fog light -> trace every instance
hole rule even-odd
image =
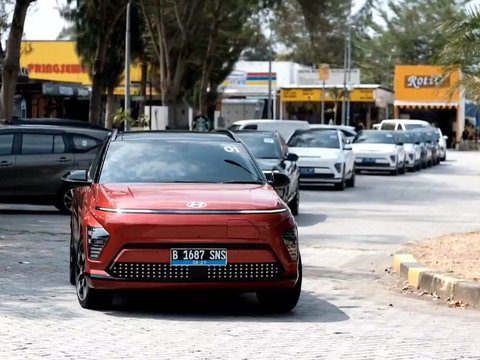
[[[342,168],[342,163],[335,163],[334,166],[337,172],[340,173]]]
[[[298,257],[298,235],[297,228],[293,228],[285,232],[282,236],[282,240],[283,240],[288,251],[290,257],[292,261],[297,261]]]
[[[390,155],[391,162],[396,162],[396,155]]]
[[[414,158],[414,154],[409,154],[410,161],[411,160],[415,159]]]
[[[99,257],[102,250],[107,242],[109,238],[109,233],[102,227],[88,227],[88,233],[87,231],[89,250],[89,257],[93,260],[97,260]]]

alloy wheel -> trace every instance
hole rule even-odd
[[[88,291],[88,287],[85,275],[85,254],[83,250],[83,245],[79,243],[79,247],[77,252],[76,265],[76,290],[78,298],[82,301],[86,298]]]
[[[69,189],[64,193],[63,200],[62,198],[64,207],[70,211],[71,211],[73,202],[73,189]]]

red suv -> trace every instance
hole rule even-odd
[[[75,188],[71,219],[70,280],[75,286],[80,305],[85,308],[97,308],[110,306],[114,290],[145,289],[159,290],[178,289],[229,289],[247,292],[256,292],[260,304],[272,311],[289,311],[296,306],[301,290],[302,274],[296,222],[287,206],[276,193],[272,186],[288,186],[289,178],[281,173],[274,173],[268,182],[249,152],[233,133],[227,131],[211,133],[177,132],[152,132],[112,133],[102,147],[88,172],[80,170],[70,172],[62,178],[66,184]]]

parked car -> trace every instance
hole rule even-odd
[[[92,129],[107,131],[108,132],[109,130],[101,126],[92,124],[86,121],[72,119],[56,118],[24,118],[14,117],[11,122],[12,125],[50,125],[61,126],[76,127]]]
[[[290,151],[298,155],[299,159],[298,162],[300,169],[300,183],[307,184],[334,184],[335,188],[339,190],[343,190],[347,187],[354,187],[355,183],[355,170],[354,155],[352,151],[351,144],[347,144],[345,137],[340,130],[328,129],[311,129],[307,130],[298,130],[293,134],[288,143]]]
[[[379,130],[400,130],[405,131],[420,128],[431,127],[431,125],[428,121],[412,119],[387,119],[380,122]]]
[[[421,157],[420,165],[422,169],[426,168],[431,165],[432,159],[432,150],[427,141],[426,135],[423,132],[415,130],[413,130],[409,131],[415,142],[420,149]]]
[[[420,143],[416,141],[412,133],[407,131],[397,131],[396,134],[399,142],[402,143],[405,150],[406,156],[406,168],[412,171],[421,170],[422,154],[422,149]]]
[[[438,140],[440,156],[439,155],[440,161],[444,161],[446,160],[447,144],[448,136],[444,136],[440,128],[435,128],[438,134]]]
[[[274,131],[278,131],[283,138],[288,141],[290,137],[296,130],[301,129],[308,129],[310,124],[306,121],[300,120],[279,120],[257,119],[252,120],[240,120],[233,123],[228,129],[232,131],[241,130],[253,130]]]
[[[337,125],[317,124],[310,124],[310,129],[336,129],[342,131],[347,141],[351,143],[354,139],[357,134],[357,132],[353,126],[341,125]]]
[[[288,208],[269,183],[253,158],[242,143],[232,133],[156,132],[114,132],[99,152],[90,169],[70,172],[63,178],[66,183],[76,187],[71,217],[70,282],[75,285],[79,304],[85,308],[109,307],[114,291],[146,289],[179,290],[200,290],[226,289],[256,293],[260,304],[270,311],[289,311],[295,307],[301,293],[302,271],[296,222]],[[289,179],[284,173],[274,173],[270,184],[279,187],[288,185]]]
[[[275,189],[280,196],[288,205],[291,210],[293,215],[298,215],[300,201],[299,178],[300,173],[297,164],[298,157],[295,153],[290,153],[287,145],[284,140],[278,132],[273,132],[249,130],[236,131],[236,136],[246,145],[247,149],[251,152],[267,179],[271,179],[273,173],[281,172],[290,178],[290,185],[282,187],[276,187]]]
[[[357,170],[370,170],[389,171],[391,174],[396,175],[405,173],[406,167],[406,154],[402,143],[397,138],[396,132],[392,131],[372,130],[364,130],[358,134],[353,143],[353,151],[355,154],[355,165]]]
[[[68,171],[72,169],[87,169],[93,160],[100,145],[107,136],[108,132],[101,130],[43,125],[32,126],[28,125],[9,125],[0,127],[0,202],[7,203],[41,204],[54,205],[62,212],[67,212],[71,202],[71,191],[62,184],[61,177]]]

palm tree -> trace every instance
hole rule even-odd
[[[460,68],[462,72],[462,78],[458,84],[455,84],[455,89],[461,86],[464,89],[466,98],[476,101],[480,101],[480,48],[478,45],[480,42],[480,7],[471,7],[464,13],[455,17],[441,25],[440,31],[444,31],[447,36],[447,42],[438,59],[438,64],[445,66],[446,73],[450,73]]]

